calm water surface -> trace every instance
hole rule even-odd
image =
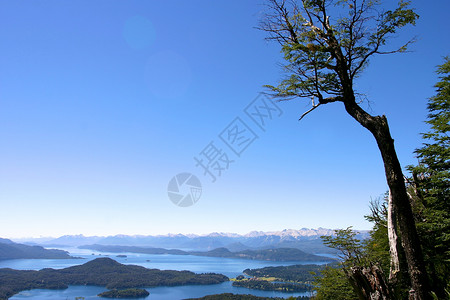
[[[99,257],[109,257],[121,263],[139,265],[148,268],[155,268],[163,270],[188,270],[197,273],[204,273],[211,272],[223,274],[231,278],[241,274],[244,269],[251,268],[260,268],[268,266],[275,266],[301,264],[302,262],[275,262],[195,256],[187,255],[158,255],[127,253],[120,253],[128,256],[126,258],[117,257],[117,253],[98,252],[94,251],[74,248],[65,248],[73,256],[81,257],[81,259],[23,259],[0,261],[0,268],[9,268],[25,270],[39,270],[45,268],[59,269],[81,264]],[[226,282],[221,284],[213,285],[185,286],[167,287],[147,288],[151,295],[144,299],[155,300],[175,300],[221,293],[250,294],[258,296],[271,297],[283,297],[307,295],[307,293],[285,293],[253,290],[232,286],[231,282]],[[37,289],[29,291],[24,291],[14,296],[10,300],[23,299],[75,299],[75,297],[83,297],[87,299],[104,299],[96,296],[107,288],[91,286],[70,286],[67,290],[55,290]],[[315,262],[304,262],[305,265]]]

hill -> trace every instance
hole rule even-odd
[[[15,243],[10,240],[6,239],[0,239],[0,260],[15,259],[69,259],[74,257],[70,256],[67,251],[52,249],[46,249],[40,246],[30,246],[22,244]]]

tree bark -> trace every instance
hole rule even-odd
[[[357,293],[359,299],[362,300],[370,299],[371,300],[388,300],[392,299],[392,293],[389,288],[388,284],[386,282],[385,277],[381,269],[376,266],[371,266],[370,268],[360,267],[353,267],[348,271],[346,273],[349,278],[352,285]]]
[[[410,292],[410,299],[415,299],[419,300],[432,299],[429,290],[429,286],[422,251],[413,216],[411,205],[407,193],[403,175],[399,161],[394,146],[394,141],[391,136],[387,120],[385,116],[372,116],[359,107],[354,100],[350,99],[350,101],[343,101],[347,112],[363,126],[369,130],[375,138],[384,163],[386,177],[392,199],[393,208],[396,212],[396,219],[400,235],[408,266],[408,271],[410,278],[412,288]]]
[[[397,279],[400,268],[399,259],[398,242],[396,220],[396,213],[393,204],[391,192],[389,191],[388,205],[387,222],[388,235],[390,250],[389,249],[390,257],[390,266],[389,281],[392,283],[396,283],[398,278]]]
[[[396,212],[398,227],[408,266],[408,272],[410,277],[412,289],[409,294],[414,295],[413,299],[422,300],[431,299],[431,296],[421,247],[414,220],[410,201],[408,196],[400,163],[395,150],[394,141],[391,136],[386,116],[372,116],[362,109],[356,102],[352,81],[349,75],[348,64],[335,37],[331,28],[328,28],[328,43],[336,60],[336,71],[339,77],[342,87],[343,96],[342,101],[348,114],[372,133],[376,141],[381,154],[384,165],[385,174],[392,199],[393,208]]]

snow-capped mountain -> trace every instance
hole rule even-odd
[[[27,241],[40,244],[44,246],[52,246],[69,247],[94,244],[103,245],[119,245],[149,247],[156,247],[172,249],[199,250],[208,250],[223,247],[235,250],[279,248],[281,247],[296,248],[311,253],[328,253],[332,250],[323,245],[320,236],[333,234],[335,230],[323,228],[312,229],[306,228],[299,229],[287,229],[279,231],[272,231],[268,232],[258,231],[253,231],[245,234],[214,232],[209,234],[200,235],[194,234],[172,234],[151,236],[137,235],[119,235],[103,237],[94,236],[88,237],[81,235],[67,235],[54,239],[40,242],[31,240]],[[368,236],[368,231],[360,231],[359,237],[364,238]]]

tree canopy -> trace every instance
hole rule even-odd
[[[291,2],[273,0],[268,3],[271,12],[261,24],[260,28],[269,33],[268,40],[274,40],[280,43],[282,52],[286,63],[283,68],[287,77],[277,86],[266,85],[274,92],[277,97],[288,99],[295,97],[307,97],[312,98],[312,107],[302,117],[322,104],[339,101],[344,102],[353,100],[346,91],[369,63],[369,59],[372,55],[405,52],[412,39],[395,49],[385,49],[387,41],[394,36],[400,28],[410,24],[414,25],[418,15],[410,8],[408,1],[401,1],[396,9],[384,11],[380,10],[378,1],[361,1],[353,0],[331,1],[322,0]],[[328,14],[331,9],[335,18]],[[334,4],[333,9],[329,8]]]
[[[444,63],[437,68],[441,79],[435,86],[437,91],[436,95],[430,98],[427,106],[429,113],[426,123],[430,125],[430,130],[422,135],[424,141],[423,146],[415,151],[420,163],[416,166],[408,166],[413,175],[410,179],[410,193],[413,200],[417,226],[424,250],[428,270],[431,275],[433,289],[442,297],[446,294],[445,289],[450,293],[450,173],[450,139],[448,135],[450,127],[450,58],[446,57]]]

